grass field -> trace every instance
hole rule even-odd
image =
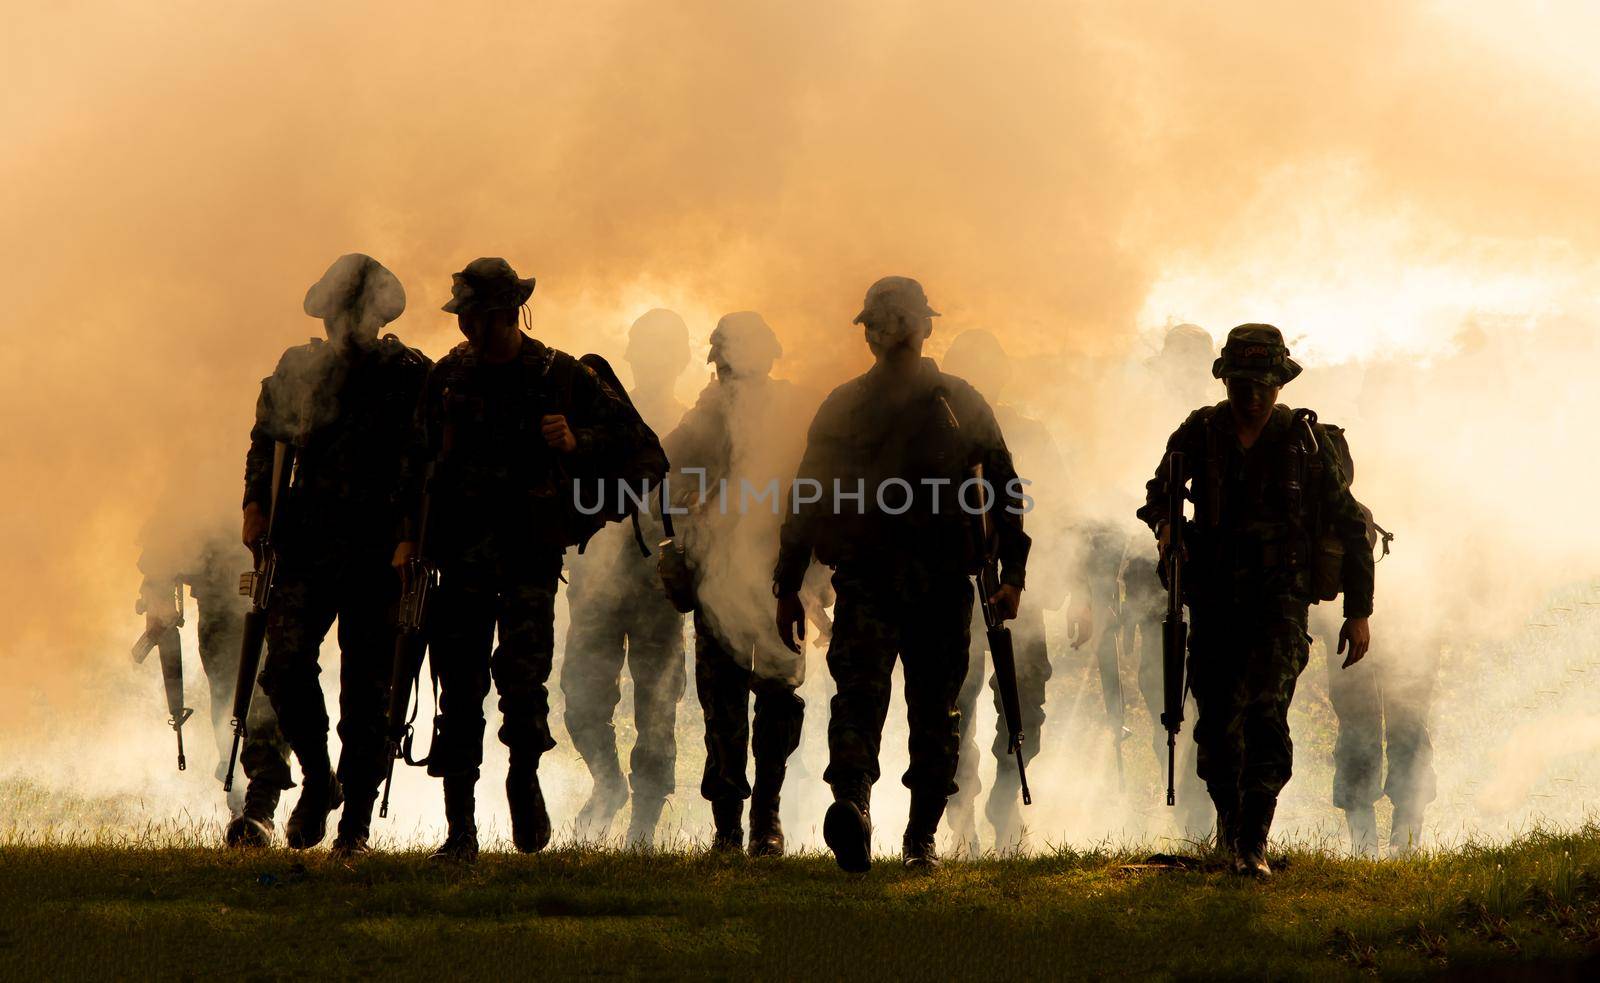
[[[380,854],[346,865],[320,851],[240,854],[203,846],[141,847],[137,844],[12,842],[0,847],[0,974],[9,979],[382,977],[447,979],[592,975],[701,978],[888,977],[894,978],[1217,977],[1321,978],[1359,974],[1594,979],[1600,963],[1600,828],[1566,835],[1537,834],[1505,847],[1463,849],[1444,855],[1381,864],[1297,851],[1279,857],[1280,874],[1263,885],[1215,871],[1154,868],[1136,854],[1062,852],[1034,858],[949,863],[933,874],[909,874],[887,859],[866,876],[844,876],[827,857],[813,855],[759,862],[694,852],[651,854],[569,849],[532,857],[488,853],[475,869],[439,869],[417,853]]]

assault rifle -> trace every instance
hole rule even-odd
[[[425,765],[428,759],[414,760],[412,754],[416,708],[408,709],[426,652],[427,640],[424,633],[429,595],[438,582],[438,569],[426,557],[430,507],[436,463],[429,463],[425,476],[416,539],[416,551],[402,574],[402,591],[397,614],[396,636],[386,722],[386,767],[379,817],[387,817],[395,763],[401,757],[411,766]]]
[[[1167,521],[1169,533],[1167,550],[1162,560],[1162,578],[1168,592],[1167,612],[1163,624],[1163,679],[1164,707],[1160,720],[1167,732],[1168,753],[1166,802],[1168,806],[1175,806],[1175,779],[1176,739],[1183,722],[1185,691],[1185,663],[1187,643],[1187,627],[1183,612],[1184,528],[1184,464],[1182,452],[1172,451],[1168,457],[1167,494],[1168,498]]]
[[[180,629],[185,624],[182,580],[175,580],[171,586],[175,619],[154,634],[147,628],[130,651],[135,665],[143,663],[152,649],[158,649],[169,714],[168,725],[175,731],[177,744],[177,766],[179,771],[187,770],[182,728],[193,713],[193,709],[185,707]],[[136,605],[136,613],[145,614],[148,609],[146,600],[142,598]]]
[[[272,600],[277,568],[277,552],[273,542],[284,500],[295,482],[298,459],[297,450],[285,441],[275,442],[268,521],[265,535],[252,548],[255,560],[254,569],[240,576],[240,594],[251,598],[251,608],[244,616],[243,637],[232,714],[233,737],[224,785],[224,791],[232,791],[234,771],[246,730],[253,693],[257,682],[266,634],[269,607]]]
[[[999,505],[990,499],[990,487],[984,479],[982,462],[975,462],[967,469],[969,478],[975,482],[983,499],[975,516],[974,533],[983,562],[976,576],[979,599],[994,672],[994,679],[1008,733],[1008,753],[1015,756],[1023,804],[1031,804],[1032,800],[1025,769],[1024,740],[1013,643],[1011,632],[990,599],[1001,588],[997,542],[991,511]],[[952,429],[959,430],[959,422],[947,398],[940,393],[938,399]]]

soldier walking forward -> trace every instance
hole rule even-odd
[[[455,314],[465,339],[428,372],[402,487],[408,527],[418,512],[425,472],[435,466],[427,551],[441,578],[427,623],[431,665],[441,687],[427,772],[443,779],[448,835],[433,857],[470,864],[478,857],[475,799],[485,725],[483,703],[493,681],[503,719],[498,736],[511,752],[506,787],[516,849],[537,852],[551,840],[551,826],[538,776],[539,757],[555,745],[550,733],[547,682],[552,668],[555,596],[565,547],[577,542],[569,470],[604,456],[624,422],[622,405],[587,366],[521,332],[518,320],[536,281],[520,278],[503,258],[480,258],[455,275],[451,301],[442,309]],[[416,554],[415,529],[407,528],[392,557],[396,569],[405,571]]]
[[[1364,515],[1350,492],[1348,472],[1334,443],[1343,437],[1316,422],[1315,415],[1276,404],[1280,388],[1300,373],[1276,327],[1248,323],[1232,330],[1212,373],[1226,385],[1227,401],[1194,411],[1169,438],[1166,453],[1182,452],[1195,515],[1184,538],[1187,553],[1186,598],[1193,624],[1189,636],[1188,672],[1198,711],[1195,727],[1199,772],[1218,812],[1218,846],[1231,854],[1237,872],[1269,877],[1265,848],[1279,793],[1291,776],[1292,752],[1287,716],[1296,683],[1309,658],[1308,606],[1343,592],[1345,618],[1337,643],[1347,668],[1366,656],[1375,577]],[[1163,557],[1170,537],[1166,457],[1147,486],[1146,503],[1136,514],[1155,532]]]
[[[333,849],[343,855],[366,851],[372,807],[383,771],[384,727],[397,582],[387,563],[398,518],[395,493],[401,455],[429,360],[391,334],[379,339],[378,331],[404,311],[404,293],[396,277],[370,256],[351,254],[340,258],[305,296],[305,313],[323,320],[328,339],[289,349],[262,387],[246,465],[243,539],[254,547],[264,535],[270,503],[275,441],[296,448],[295,476],[274,535],[279,555],[278,579],[267,625],[267,656],[259,682],[301,767],[302,791],[285,829],[288,845],[301,850],[323,840],[330,811],[345,803]],[[340,653],[340,759],[335,777],[327,744],[329,720],[319,679],[321,642],[337,618]]]
[[[903,666],[911,764],[902,779],[912,795],[902,854],[908,867],[936,864],[934,836],[955,782],[960,735],[957,700],[967,673],[973,591],[971,576],[984,560],[958,493],[975,508],[982,498],[977,486],[963,486],[970,465],[978,464],[995,495],[989,499],[998,530],[1003,582],[992,600],[1004,619],[1016,618],[1030,541],[1022,529],[1022,492],[994,414],[977,390],[920,355],[935,315],[919,283],[904,277],[886,277],[873,285],[855,322],[862,324],[877,364],[830,394],[813,421],[784,527],[774,586],[780,635],[797,652],[807,616],[798,591],[813,556],[835,569],[836,606],[827,662],[838,689],[830,707],[828,781],[835,799],[824,820],[824,838],[843,870],[861,872],[871,866],[870,790],[879,777],[879,749],[896,658]]]

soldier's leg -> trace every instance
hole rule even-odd
[[[933,837],[948,797],[956,791],[955,778],[961,720],[956,701],[968,672],[973,588],[965,576],[934,580],[924,597],[909,600],[903,623],[904,647],[901,658],[907,709],[909,766],[902,780],[911,792],[910,812],[904,838],[904,855],[908,864],[934,863]]]
[[[394,606],[400,588],[396,574],[386,563],[376,562],[348,571],[345,594],[338,616],[338,636],[341,652],[339,733],[341,744],[338,774],[346,801],[341,815],[335,847],[348,853],[366,849],[374,801],[386,769],[385,733],[388,691],[392,676],[394,645]]]
[[[571,599],[569,625],[560,682],[565,702],[565,723],[573,745],[586,764],[592,779],[591,792],[576,820],[581,835],[604,835],[617,811],[627,802],[627,791],[618,756],[613,716],[620,697],[620,679],[626,643],[621,607],[602,584],[588,584]]]
[[[1366,856],[1376,855],[1378,845],[1374,805],[1382,793],[1383,747],[1383,713],[1374,666],[1377,658],[1373,655],[1349,669],[1341,668],[1342,659],[1335,654],[1337,634],[1321,631],[1327,667],[1329,700],[1336,719],[1337,728],[1333,756],[1332,803],[1345,812],[1353,853]]]
[[[1030,766],[1043,746],[1046,690],[1052,672],[1042,610],[1025,608],[1013,626],[1018,688],[1024,738],[1024,762]],[[995,829],[997,846],[1015,846],[1021,833],[1020,778],[1015,756],[1009,753],[1009,733],[1004,720],[998,689],[991,678],[990,686],[997,715],[996,729],[991,751],[995,759],[995,781],[986,806],[986,816]]]
[[[683,641],[683,617],[667,603],[655,597],[640,599],[640,606],[630,624],[627,659],[633,680],[634,715],[637,737],[630,755],[630,783],[634,798],[628,833],[628,842],[650,846],[666,799],[676,786],[676,710],[686,688],[686,660]]]
[[[539,757],[556,745],[550,733],[547,683],[553,660],[554,605],[561,560],[558,556],[517,569],[502,584],[502,596],[498,619],[499,644],[493,656],[493,676],[502,715],[499,737],[509,750],[509,765],[506,788],[512,821],[514,846],[521,852],[535,852],[547,846],[553,832],[538,777]]]
[[[1235,621],[1227,611],[1209,615],[1196,613],[1189,639],[1187,675],[1196,706],[1193,730],[1197,774],[1204,783],[1217,814],[1218,847],[1229,853],[1235,849],[1241,804],[1240,777],[1244,755],[1243,713],[1246,700],[1244,672],[1248,653],[1242,650]],[[1162,761],[1165,765],[1166,751],[1163,729]]]
[[[338,595],[327,571],[284,571],[275,587],[275,598],[268,615],[265,667],[260,677],[262,688],[270,701],[282,733],[300,763],[302,790],[286,829],[288,844],[299,850],[319,843],[325,834],[327,814],[339,805],[341,795],[332,772],[327,742],[329,722],[319,678],[319,654],[321,643],[333,623]]]
[[[752,788],[749,850],[753,856],[780,856],[784,849],[784,837],[779,817],[780,797],[789,759],[800,743],[804,721],[804,700],[797,694],[794,678],[777,679],[757,676],[752,684],[755,695],[751,745],[755,764],[755,781]]]
[[[1242,717],[1244,745],[1244,757],[1239,779],[1241,806],[1237,840],[1239,856],[1251,873],[1266,874],[1265,849],[1279,793],[1292,775],[1293,751],[1287,716],[1299,675],[1308,663],[1310,638],[1305,631],[1303,608],[1300,614],[1259,626],[1253,634],[1245,677],[1246,700]]]
[[[957,790],[949,799],[946,820],[959,846],[970,855],[976,855],[980,848],[976,826],[975,809],[976,797],[981,787],[980,771],[982,755],[975,739],[977,707],[985,679],[988,675],[985,656],[986,650],[981,616],[975,611],[969,649],[968,669],[957,703],[960,719],[959,756],[956,777]]]
[[[829,763],[823,775],[835,798],[824,819],[823,836],[841,868],[854,873],[870,870],[871,836],[869,809],[871,787],[880,776],[879,749],[892,689],[892,671],[901,643],[898,605],[862,581],[836,574],[833,581],[836,593],[834,625],[827,653],[827,666],[836,686],[828,723]],[[963,671],[968,653],[961,653]]]
[[[448,831],[446,843],[433,855],[437,859],[471,862],[476,859],[475,787],[482,759],[485,724],[483,704],[490,687],[490,665],[498,598],[490,578],[467,569],[443,570],[440,585],[431,597],[428,624],[430,668],[438,683],[438,702],[428,757],[427,774],[442,778]]]
[[[256,680],[238,763],[247,781],[242,785],[236,784],[237,799],[230,796],[229,806],[234,815],[225,837],[230,846],[267,846],[270,842],[281,791],[294,787],[289,762],[290,750],[279,732],[270,701]],[[231,713],[243,632],[242,616],[231,598],[197,598],[199,646],[202,664],[208,679],[213,726],[219,740],[218,778],[224,777],[231,748]]]
[[[711,803],[715,827],[714,849],[741,850],[745,844],[742,823],[743,803],[752,793],[746,774],[750,739],[749,710],[752,676],[750,668],[729,651],[713,630],[702,611],[694,613],[696,691],[705,721],[705,761],[700,794]]]
[[[1381,661],[1373,668],[1381,680],[1387,738],[1388,770],[1385,791],[1394,806],[1389,845],[1391,855],[1406,855],[1419,848],[1425,807],[1437,797],[1437,779],[1433,763],[1433,748],[1427,722],[1436,681],[1438,652],[1436,645],[1429,650],[1416,652],[1414,663],[1400,666],[1392,658]]]
[[[207,681],[209,721],[218,751],[218,761],[215,772],[218,781],[225,779],[231,747],[231,711],[237,679],[237,669],[242,641],[242,620],[237,613],[226,606],[206,599],[196,598],[197,620],[196,631],[201,665]]]

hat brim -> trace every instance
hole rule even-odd
[[[457,313],[501,309],[516,309],[526,303],[535,289],[536,278],[517,279],[518,288],[510,297],[501,297],[479,300],[469,295],[465,297],[454,296],[440,309],[447,313]]]
[[[861,312],[853,319],[852,324],[860,324],[864,323],[868,316],[876,310],[880,310],[880,308],[863,308]],[[920,314],[913,316],[930,317],[940,317],[941,313],[927,306]]]
[[[369,314],[383,324],[387,324],[402,316],[406,303],[405,292],[398,278],[379,262],[364,254],[352,254],[336,261],[320,279],[308,289],[303,302],[303,310],[309,316],[322,319],[332,318],[358,308],[365,314]],[[362,288],[359,296],[350,296],[352,277],[362,277]],[[354,264],[347,263],[353,257],[359,261]]]
[[[1218,379],[1243,378],[1268,386],[1282,386],[1298,377],[1304,369],[1291,358],[1285,357],[1283,366],[1277,370],[1266,370],[1237,367],[1229,368],[1225,366],[1223,357],[1217,357],[1213,365],[1213,376]]]

